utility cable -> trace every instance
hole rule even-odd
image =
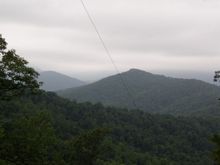
[[[97,34],[100,41],[103,46],[103,47],[111,62],[120,78],[120,80],[126,91],[127,91],[128,95],[132,100],[132,101],[134,108],[138,109],[138,107],[133,96],[131,92],[122,75],[113,59],[109,50],[103,39],[103,38],[98,29],[91,15],[90,14],[90,13],[87,8],[86,5],[83,0],[80,0],[85,11],[91,23],[94,28],[94,29]]]

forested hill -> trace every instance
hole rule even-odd
[[[115,75],[89,85],[77,88],[70,89],[58,92],[59,95],[63,97],[82,102],[86,101],[90,101],[94,103],[100,102],[106,105],[113,105],[118,107],[135,108],[132,102],[131,98],[133,98],[139,109],[143,110],[147,112],[160,113],[166,113],[178,115],[220,115],[220,102],[216,99],[220,97],[220,88],[214,85],[209,84],[198,80],[190,79],[179,79],[167,77],[160,75],[156,75],[143,71],[135,69],[132,69],[127,72],[120,74],[123,78],[129,89],[132,96],[130,97],[121,82],[119,75]]]
[[[152,115],[141,111],[111,108],[109,107],[104,107],[100,104],[80,103],[72,102],[58,97],[52,93],[44,93],[41,95],[22,97],[12,101],[0,101],[0,114],[1,118],[0,137],[0,163],[13,165],[20,164],[28,165],[41,164],[55,164],[71,165],[69,164],[85,165],[87,160],[94,165],[135,165],[147,165],[145,164],[156,165],[214,165],[209,154],[214,149],[209,138],[220,130],[220,124],[219,120],[180,117],[176,118],[168,115]],[[100,131],[84,133],[96,129],[104,129],[108,130],[107,136],[103,137]]]
[[[43,71],[45,72],[41,72],[39,77],[39,81],[43,82],[42,90],[43,89],[47,91],[53,91],[62,90],[68,88],[78,87],[86,84],[82,81],[75,78],[70,77],[60,73],[52,71]]]

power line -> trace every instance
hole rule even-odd
[[[109,50],[102,37],[102,36],[99,31],[95,23],[86,6],[86,5],[83,0],[80,0],[85,11],[91,23],[94,28],[94,29],[97,34],[100,41],[103,46],[104,50],[105,48],[106,53],[108,56],[111,62],[114,67],[120,78],[120,80],[122,84],[127,92],[129,96],[132,100],[132,102],[135,108],[138,109],[138,107],[132,94],[122,75],[114,61]]]

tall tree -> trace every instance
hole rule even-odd
[[[214,158],[217,164],[220,165],[220,136],[218,135],[214,135],[214,138],[213,136],[212,141],[216,144],[216,148],[214,152],[213,153]],[[215,73],[214,80],[216,82],[220,81],[220,71],[216,71]]]
[[[7,47],[7,43],[4,38],[3,39],[1,33],[0,35],[0,97],[1,99],[5,98],[9,98],[23,94],[24,91],[29,90],[33,92],[34,92],[40,88],[41,83],[37,81],[37,79],[39,75],[33,68],[29,67],[28,66],[28,62],[24,59],[17,55],[15,50],[8,50]]]

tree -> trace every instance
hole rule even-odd
[[[87,132],[77,137],[71,141],[69,143],[69,158],[70,156],[69,162],[73,163],[73,161],[75,165],[94,165],[101,151],[100,152],[100,147],[106,135],[109,131],[108,129],[100,128],[90,131]]]
[[[3,161],[13,163],[17,165],[53,165],[56,158],[55,153],[55,147],[57,140],[50,116],[47,112],[39,112],[36,114],[31,115],[29,114],[23,114],[21,117],[17,116],[16,119],[8,123],[5,123],[5,127],[6,127],[4,136],[0,139],[0,164],[2,160]]]
[[[220,165],[220,136],[218,135],[214,135],[214,138],[213,136],[212,141],[216,144],[216,148],[214,152],[213,150],[213,155],[214,159],[218,164],[219,165]],[[214,80],[216,82],[220,80],[220,71],[216,71],[215,73]]]
[[[1,99],[10,98],[14,96],[18,96],[24,93],[24,91],[30,90],[28,91],[34,92],[38,90],[42,83],[37,81],[37,79],[39,75],[33,68],[27,66],[28,62],[24,59],[17,55],[15,50],[7,50],[7,43],[4,38],[3,39],[1,33],[0,36],[0,97]]]
[[[218,165],[220,165],[220,136],[218,135],[214,135],[214,138],[213,136],[212,141],[216,144],[216,148],[214,152],[213,153],[214,160],[215,160]]]
[[[220,71],[215,71],[214,80],[216,82],[220,80]]]

